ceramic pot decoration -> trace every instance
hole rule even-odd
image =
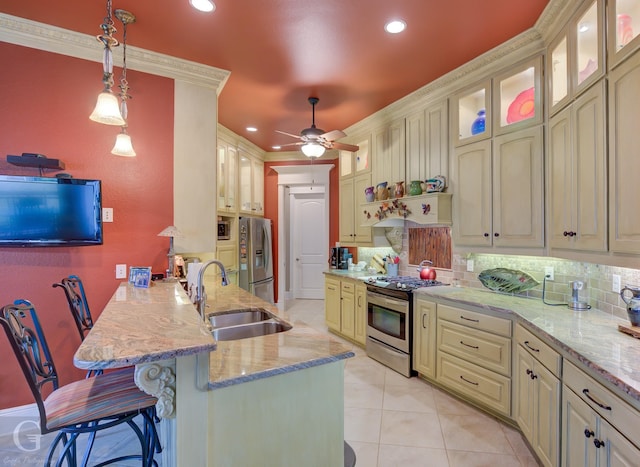
[[[476,118],[472,124],[471,129],[471,134],[476,135],[482,133],[484,133],[485,129],[485,125],[486,113],[484,109],[481,109],[478,113]]]
[[[396,198],[400,198],[404,196],[404,182],[402,181],[398,182],[396,182],[395,186],[395,190],[394,197]]]
[[[627,305],[627,311],[630,322],[632,326],[640,326],[640,289],[626,286],[620,291],[620,296]],[[630,297],[625,294],[627,291],[631,293]]]
[[[382,182],[377,185],[376,196],[377,200],[381,201],[384,200],[388,199],[388,195],[389,195],[387,187],[387,182]]]
[[[425,180],[426,186],[426,192],[429,193],[436,192],[440,192],[444,191],[446,184],[446,177],[439,175],[431,179]]]
[[[375,196],[374,187],[373,186],[365,188],[365,196],[366,202],[371,202],[375,201]]]
[[[415,181],[411,181],[409,188],[409,195],[413,196],[422,194],[421,180],[413,180]]]

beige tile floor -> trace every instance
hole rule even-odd
[[[356,453],[356,467],[511,467],[538,466],[519,432],[416,377],[406,378],[367,357],[361,348],[353,346],[356,357],[347,360],[345,368],[345,438]],[[130,430],[124,427],[98,437],[91,459],[92,465],[112,456],[114,452],[135,453],[140,449],[133,444]],[[324,320],[324,300],[293,300],[284,305],[292,322],[302,321],[322,332],[328,332]],[[30,452],[17,449],[10,436],[0,436],[0,465],[42,465],[42,451]],[[49,443],[49,436],[41,441],[45,451]],[[139,461],[117,464],[123,466],[139,465]]]
[[[453,467],[538,466],[519,432],[418,378],[406,378],[367,357],[360,347],[352,346],[356,356],[346,361],[345,372],[345,439],[356,452],[356,467]],[[296,300],[286,304],[286,310],[293,321],[300,320],[323,332],[328,332],[324,320],[324,300]]]

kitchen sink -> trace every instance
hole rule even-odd
[[[255,322],[248,324],[244,324],[213,329],[212,334],[215,339],[219,341],[228,341],[263,336],[287,331],[293,328],[291,325],[285,322],[284,322],[271,319],[266,321]]]
[[[243,309],[237,309],[219,312],[208,316],[209,321],[214,329],[218,328],[241,325],[260,322],[274,318],[274,315],[267,311],[261,308],[245,308]]]

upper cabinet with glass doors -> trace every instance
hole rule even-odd
[[[541,76],[542,60],[540,56],[517,65],[497,76],[493,79],[494,119],[494,134],[497,135],[541,123],[543,115],[542,106],[542,95]]]
[[[490,106],[491,100],[491,81],[487,80],[477,85],[467,89],[453,96],[451,100],[451,136],[456,146],[464,145],[491,137],[491,110]]]
[[[356,144],[359,148],[357,152],[341,151],[339,153],[339,158],[340,176],[341,178],[371,171],[369,152],[369,143],[370,137],[361,141]]]
[[[609,68],[613,68],[624,59],[640,47],[640,0],[608,0],[608,36],[607,40],[608,44]]]
[[[548,83],[548,104],[552,115],[576,97],[604,75],[604,0],[596,0],[587,4],[578,12],[561,33],[550,45],[547,57]]]

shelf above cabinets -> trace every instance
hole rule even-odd
[[[361,225],[370,226],[374,226],[380,222],[386,220],[405,220],[424,225],[451,225],[452,221],[451,212],[451,204],[452,194],[448,193],[430,193],[422,195],[412,196],[361,204],[359,217]]]

